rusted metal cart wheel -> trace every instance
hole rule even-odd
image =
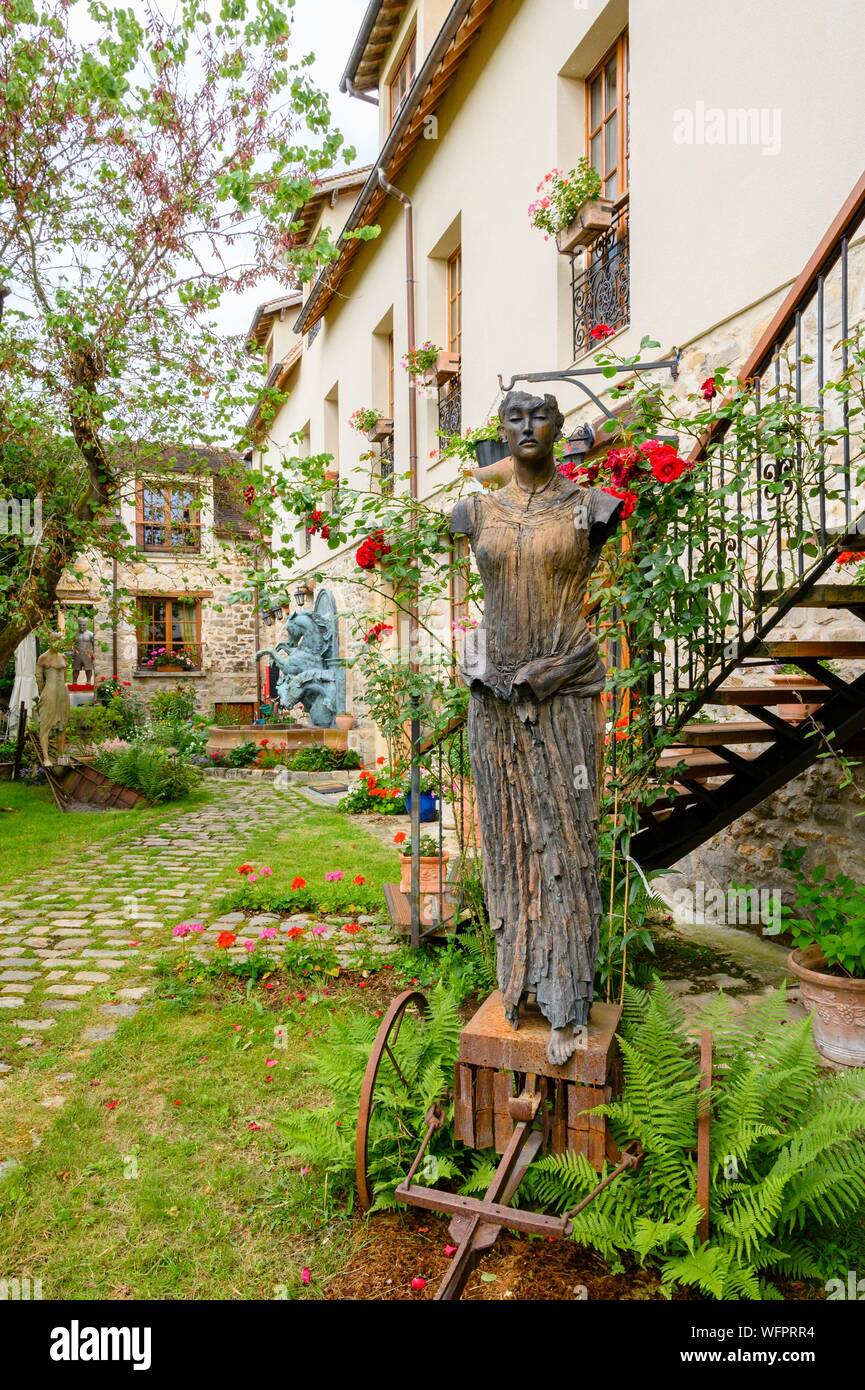
[[[359,1201],[363,1210],[368,1210],[374,1201],[368,1174],[368,1148],[371,1121],[376,1107],[376,1085],[383,1062],[390,1065],[403,1083],[409,1086],[394,1053],[406,1011],[413,1007],[422,1019],[428,1014],[427,997],[418,991],[410,989],[395,997],[386,1011],[373,1044],[362,1083],[356,1137],[356,1177]]]

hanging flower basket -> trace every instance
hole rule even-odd
[[[563,229],[557,233],[556,240],[559,253],[563,255],[571,255],[578,249],[591,247],[602,234],[610,229],[612,223],[613,201],[605,198],[596,198],[585,202],[580,206],[573,220]]]

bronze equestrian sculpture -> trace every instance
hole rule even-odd
[[[601,904],[598,865],[599,810],[604,732],[601,696],[606,672],[582,614],[587,584],[604,544],[620,520],[622,501],[600,489],[578,486],[559,472],[553,450],[564,422],[555,397],[510,391],[498,412],[514,463],[513,480],[496,492],[463,498],[451,511],[451,532],[468,536],[484,586],[484,620],[464,660],[464,676],[470,688],[469,745],[485,854],[484,880],[491,925],[497,941],[497,972],[506,1018],[518,1029],[521,1006],[532,996],[552,1028],[546,1051],[551,1065],[563,1065],[580,1045],[580,1027],[588,1023],[598,951]]]

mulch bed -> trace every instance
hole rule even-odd
[[[496,1301],[512,1299],[538,1301],[587,1299],[594,1300],[666,1300],[656,1273],[636,1267],[620,1274],[612,1274],[598,1255],[569,1241],[554,1242],[525,1238],[503,1231],[493,1249],[486,1254],[468,1282],[463,1299]],[[448,1240],[448,1222],[434,1214],[409,1211],[377,1214],[367,1220],[359,1219],[356,1226],[357,1248],[342,1271],[328,1285],[325,1296],[329,1300],[397,1300],[432,1299],[450,1261],[443,1253]],[[411,1280],[419,1276],[428,1280],[422,1292],[411,1289]],[[685,1296],[679,1291],[673,1296],[679,1300]]]

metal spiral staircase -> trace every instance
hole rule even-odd
[[[835,564],[840,552],[865,550],[865,489],[858,484],[849,442],[850,402],[844,395],[832,399],[825,385],[847,371],[849,352],[846,343],[860,324],[865,258],[850,249],[865,217],[865,178],[863,174],[740,372],[740,382],[750,382],[757,416],[782,389],[817,418],[818,462],[809,488],[796,473],[801,460],[795,447],[786,461],[755,452],[746,465],[753,472],[750,502],[758,535],[741,570],[748,575],[748,591],[734,594],[724,628],[697,641],[663,637],[664,656],[656,681],[666,719],[654,730],[660,751],[656,765],[666,790],[664,797],[640,808],[640,828],[631,836],[630,853],[644,869],[669,867],[833,750],[854,751],[857,737],[865,732],[865,625],[858,640],[777,640],[778,631],[802,610],[822,609],[846,613],[865,624],[865,585],[846,582]],[[725,449],[726,421],[721,417],[692,453],[712,487],[722,487],[733,460]],[[766,670],[779,661],[796,668],[802,678],[782,689],[769,683]],[[701,560],[688,544],[683,565],[687,578]],[[733,526],[725,545],[734,552],[741,544],[742,528]],[[790,505],[800,513],[791,544]],[[802,523],[802,496],[814,523]],[[732,494],[729,506],[742,509],[742,497]],[[826,666],[842,662],[845,676]]]

